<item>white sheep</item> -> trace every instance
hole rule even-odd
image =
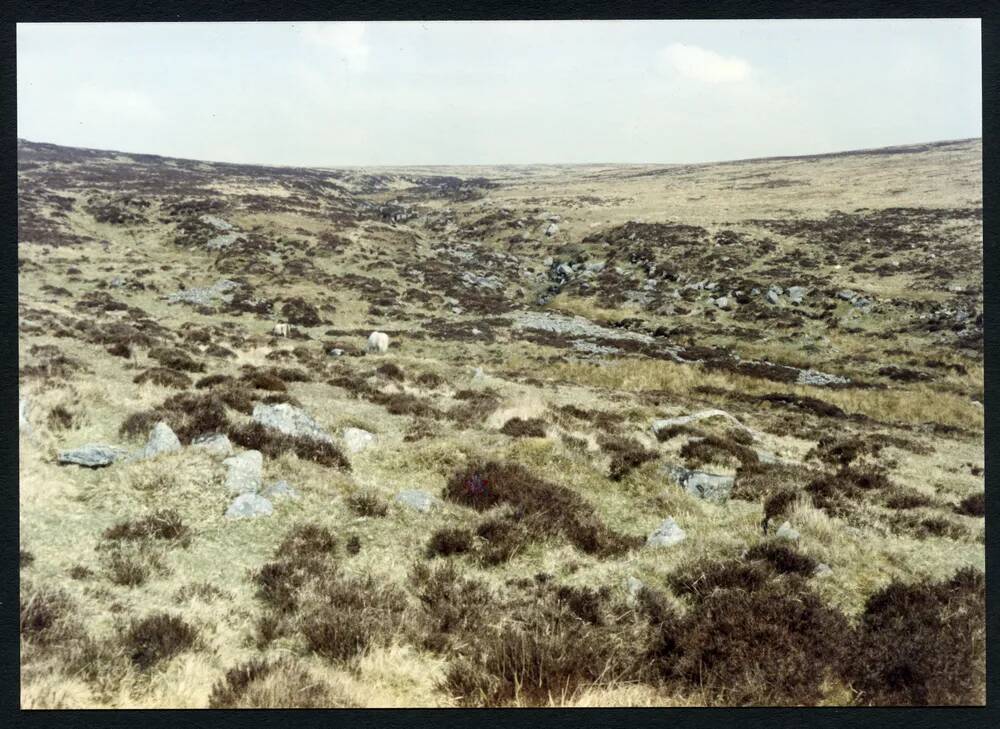
[[[389,336],[383,332],[376,331],[371,333],[367,341],[366,351],[370,353],[385,353],[389,346]]]

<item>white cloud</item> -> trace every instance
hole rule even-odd
[[[313,45],[332,50],[349,69],[359,71],[364,70],[367,66],[370,50],[366,37],[366,24],[359,22],[325,22],[323,23],[312,23],[302,26],[301,34],[304,40]]]
[[[731,83],[745,80],[751,74],[751,66],[746,60],[732,56],[725,56],[697,46],[678,43],[674,43],[659,52],[660,62],[666,70],[671,70],[686,78],[707,83]]]

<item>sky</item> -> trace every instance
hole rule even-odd
[[[978,19],[898,20],[605,21],[274,23],[19,24],[17,28],[18,137],[34,141],[214,161],[304,166],[428,165],[575,163],[684,163],[816,153],[982,136],[980,27]]]

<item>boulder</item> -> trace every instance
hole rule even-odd
[[[233,455],[234,451],[233,447],[227,435],[220,433],[212,433],[198,436],[192,440],[191,446],[195,448],[203,449],[216,456],[228,457]]]
[[[646,544],[651,547],[669,547],[678,544],[686,538],[686,534],[683,530],[672,517],[668,517],[648,536]]]
[[[806,288],[799,286],[791,286],[788,290],[788,297],[790,302],[794,304],[800,304],[802,303],[806,293]]]
[[[729,499],[734,483],[734,477],[719,475],[696,470],[691,470],[681,467],[669,465],[663,469],[671,477],[687,492],[701,499],[715,503],[722,503]]]
[[[716,306],[722,309],[728,309],[730,305],[730,299],[725,296],[715,298],[714,302]]]
[[[772,289],[767,292],[766,297],[767,301],[773,305],[776,305],[780,303],[780,294]]]
[[[225,481],[225,487],[230,493],[243,494],[255,493],[260,489],[262,482],[263,455],[258,451],[250,450],[228,458],[223,463],[229,468]]]
[[[91,468],[98,468],[107,466],[127,456],[127,450],[121,447],[99,444],[86,444],[77,448],[63,451],[58,454],[58,463],[63,464],[73,464]]]
[[[559,226],[553,222],[546,227],[544,232],[546,236],[551,236],[556,235],[559,231]]]
[[[234,499],[225,513],[225,517],[231,519],[250,518],[260,516],[270,516],[273,512],[273,507],[271,502],[266,498],[257,494],[249,493],[244,493]]]
[[[151,458],[163,453],[173,452],[181,449],[181,444],[177,436],[167,424],[161,421],[155,425],[150,434],[146,445],[138,455],[138,458],[143,459]]]
[[[343,432],[343,440],[345,448],[351,453],[357,453],[363,451],[374,442],[375,436],[371,433],[362,429],[351,427],[347,427]]]
[[[800,385],[827,386],[837,384],[846,384],[850,382],[848,378],[810,369],[798,371],[796,384]]]
[[[429,512],[435,504],[436,500],[433,496],[424,491],[418,490],[405,490],[398,493],[396,497],[396,501],[408,507],[424,513]]]
[[[287,403],[268,404],[258,403],[254,408],[252,415],[254,421],[267,427],[272,428],[292,437],[307,437],[326,442],[333,443],[332,437],[325,432],[313,418],[301,409]]]
[[[798,531],[791,527],[790,522],[785,521],[778,529],[774,536],[779,540],[792,541],[796,541],[801,537]]]
[[[832,574],[833,572],[832,568],[825,563],[819,563],[816,567],[813,572],[813,577],[826,577]]]

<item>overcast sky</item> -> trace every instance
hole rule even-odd
[[[19,25],[17,32],[18,136],[35,141],[208,160],[305,166],[617,162],[692,162],[822,152],[981,136],[980,30],[978,20],[756,21],[618,21],[385,23],[216,23]]]

